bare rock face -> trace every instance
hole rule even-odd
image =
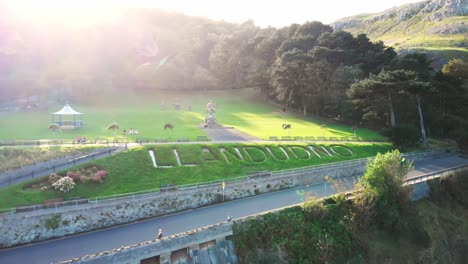
[[[439,34],[443,35],[456,34],[460,34],[467,33],[468,31],[468,21],[467,23],[463,22],[459,22],[457,23],[452,23],[436,26],[433,27],[427,30],[428,35],[429,34]]]
[[[427,3],[423,9],[421,9],[421,13],[430,13],[430,15],[426,18],[431,21],[440,21],[445,18],[452,16],[466,15],[468,12],[468,0],[434,0]]]
[[[409,4],[389,9],[383,12],[372,15],[372,14],[363,17],[362,15],[340,19],[331,25],[337,30],[345,30],[349,28],[365,27],[378,21],[387,20],[391,19],[398,22],[404,22],[413,17],[418,16],[427,21],[437,22],[452,16],[464,16],[468,15],[468,0],[430,0],[417,3]],[[461,29],[457,26],[467,26],[463,24],[458,24],[453,24],[450,28],[433,29],[433,32],[437,34],[455,34],[452,32],[466,32],[465,29]]]

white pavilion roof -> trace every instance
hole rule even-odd
[[[71,108],[71,107],[68,103],[59,111],[51,114],[58,115],[79,115],[83,114],[83,113],[78,112]]]

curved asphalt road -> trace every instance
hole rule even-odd
[[[44,242],[0,251],[0,264],[31,263],[53,263],[63,260],[112,249],[122,246],[153,239],[158,228],[162,228],[166,235],[178,233],[224,221],[227,215],[231,215],[233,219],[303,202],[304,193],[312,193],[317,196],[322,197],[335,193],[328,185],[319,184],[317,185],[300,187],[292,189],[261,195],[207,207],[200,208],[162,217],[155,218],[112,228]],[[426,173],[464,164],[468,164],[468,160],[453,156],[447,156],[441,158],[419,162],[414,165],[415,169],[408,176],[415,176]],[[349,191],[358,178],[349,178],[346,186]]]

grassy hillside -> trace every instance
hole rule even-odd
[[[52,198],[94,197],[157,189],[164,184],[174,184],[181,185],[223,180],[263,170],[276,171],[366,157],[375,156],[378,152],[383,153],[394,148],[389,144],[342,144],[352,150],[353,154],[349,155],[346,151],[341,155],[325,156],[319,158],[313,154],[309,157],[306,152],[302,149],[306,144],[295,143],[291,149],[284,146],[284,151],[288,154],[289,160],[276,144],[257,144],[253,145],[235,144],[217,144],[203,145],[195,144],[146,146],[134,149],[95,161],[91,164],[82,165],[67,171],[75,171],[81,168],[87,168],[95,166],[108,172],[104,182],[100,184],[89,182],[79,183],[74,189],[67,193],[63,193],[53,190],[47,182],[47,178],[39,178],[23,183],[0,189],[0,208],[7,208],[19,205],[39,203]],[[154,167],[148,149],[154,149],[158,166],[171,166],[170,168]],[[173,149],[177,150],[182,164],[191,164],[196,166],[179,166],[173,153]],[[230,163],[228,163],[218,148],[225,148],[231,154],[227,154]],[[243,159],[235,158],[236,154],[235,147],[239,149]],[[39,183],[43,183],[41,187],[47,188],[30,188]],[[274,158],[265,148],[267,147],[275,154]],[[320,145],[328,147],[328,143]]]
[[[333,24],[336,29],[344,30],[356,34],[364,33],[374,41],[382,40],[385,44],[393,47],[400,51],[415,50],[424,51],[432,55],[437,58],[442,58],[445,62],[450,58],[457,58],[468,59],[467,37],[468,19],[466,15],[466,7],[459,6],[455,3],[450,3],[431,1],[427,1],[418,3],[405,5],[400,7],[396,7],[377,14],[366,14],[340,19]]]

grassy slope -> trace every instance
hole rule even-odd
[[[392,46],[399,50],[404,50],[408,49],[425,51],[437,57],[441,57],[446,59],[457,58],[468,60],[468,48],[459,48],[459,46],[466,42],[466,34],[454,34],[446,35],[429,33],[431,29],[446,25],[462,22],[468,23],[468,16],[459,16],[449,17],[437,22],[428,21],[424,16],[417,15],[407,20],[400,23],[392,19],[382,20],[371,23],[367,23],[361,27],[350,27],[343,30],[356,34],[365,33],[371,40],[375,41],[382,40],[387,45]],[[369,20],[376,15],[362,15],[353,19],[362,22]]]
[[[220,145],[206,145],[212,153],[200,155],[202,145],[164,145],[143,147],[135,149],[93,162],[102,166],[109,172],[104,184],[80,184],[73,190],[65,194],[54,191],[38,191],[24,190],[23,187],[36,180],[8,187],[0,190],[0,208],[6,208],[23,204],[40,203],[47,199],[62,197],[66,199],[76,197],[93,197],[154,189],[164,184],[176,184],[180,185],[194,183],[221,180],[244,175],[250,172],[265,170],[277,171],[283,169],[294,168],[338,161],[372,156],[379,152],[386,152],[393,147],[388,144],[348,144],[355,154],[351,157],[342,157],[338,156],[304,159],[302,150],[296,151],[298,156],[302,159],[294,158],[294,154],[286,148],[291,159],[287,161],[270,158],[266,161],[256,162],[248,160],[246,152],[241,148],[245,161],[238,161],[232,159],[231,163],[227,164],[217,148],[223,146],[234,153],[232,147],[241,145],[224,144]],[[185,163],[193,163],[198,165],[193,167],[154,168],[148,152],[148,148],[155,148],[156,156],[159,165],[175,165],[176,161],[171,152],[173,148],[177,148],[181,159]],[[261,160],[262,154],[257,150],[250,148],[249,152],[254,160]],[[274,153],[280,153],[279,149],[273,144],[269,144]],[[254,145],[262,148],[266,145]],[[297,146],[305,146],[297,142]]]
[[[84,112],[84,127],[76,130],[67,130],[57,133],[56,138],[71,139],[79,135],[89,138],[107,137],[111,139],[114,135],[105,128],[112,122],[117,122],[121,128],[116,137],[122,137],[121,130],[133,128],[139,131],[140,135],[127,135],[131,141],[138,137],[151,139],[168,138],[173,142],[180,138],[188,138],[194,141],[198,136],[207,135],[199,127],[204,121],[206,104],[211,99],[218,105],[217,119],[220,124],[231,126],[262,139],[266,139],[270,136],[322,136],[319,126],[326,123],[329,129],[324,135],[328,137],[354,136],[351,127],[315,121],[311,119],[305,120],[294,115],[281,113],[274,106],[268,105],[255,99],[258,95],[250,90],[235,91],[209,92],[169,94],[165,91],[152,95],[119,95],[114,98],[97,96],[88,98],[88,102],[72,104],[73,109]],[[0,119],[0,139],[39,139],[52,138],[53,136],[47,128],[50,122],[50,112],[58,110],[62,107],[58,105],[49,111],[27,112],[20,112],[9,114],[4,114]],[[378,133],[364,129],[360,129],[356,132],[359,137],[371,139],[382,139]],[[172,104],[177,101],[181,103],[183,111],[174,111]],[[291,131],[285,132],[280,126],[285,123],[293,124]],[[167,131],[162,128],[167,123],[172,123],[176,128],[172,131]],[[160,111],[161,101],[171,110]],[[192,111],[186,111],[190,104]]]
[[[52,146],[30,147],[0,147],[0,172],[25,166],[57,158],[73,155],[83,155],[92,151],[96,149],[96,147],[92,147],[79,145],[74,147]]]

